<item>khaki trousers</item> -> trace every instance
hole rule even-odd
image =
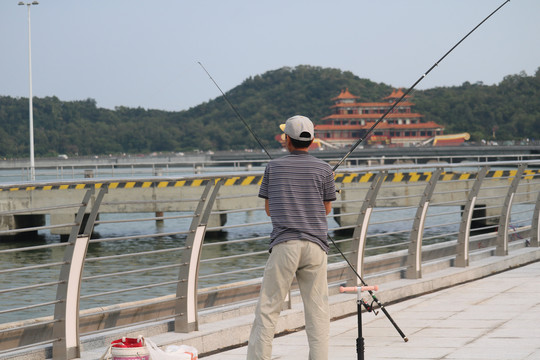
[[[309,360],[328,360],[329,321],[328,302],[327,267],[327,256],[320,246],[310,241],[296,240],[281,243],[273,247],[265,269],[259,300],[256,309],[255,318],[249,339],[247,360],[270,360],[276,323],[295,274],[296,276],[304,306],[306,329],[309,346]]]

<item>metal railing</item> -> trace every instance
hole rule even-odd
[[[164,322],[178,332],[190,332],[198,329],[201,312],[226,304],[240,303],[256,299],[266,258],[271,222],[265,214],[262,201],[256,206],[252,206],[258,187],[247,187],[241,191],[227,191],[225,184],[235,175],[198,177],[202,185],[194,190],[193,197],[139,201],[155,207],[155,213],[100,214],[100,208],[110,206],[120,208],[129,201],[110,197],[108,186],[81,190],[79,204],[58,204],[20,210],[9,210],[9,205],[0,203],[0,312],[0,355],[42,345],[56,359],[72,359],[80,356],[81,336],[137,325]],[[330,232],[340,248],[363,277],[382,281],[405,278],[417,278],[442,266],[468,266],[473,256],[506,256],[512,246],[539,246],[540,171],[528,168],[540,165],[538,161],[461,164],[397,165],[345,169],[336,174],[336,183],[340,193],[329,218]],[[50,225],[46,219],[40,226],[15,226],[9,229],[1,224],[22,222],[25,217],[72,208],[74,222]],[[333,245],[329,254],[329,285],[333,287],[344,282],[358,283]],[[71,227],[69,238],[63,243],[49,233],[54,227]],[[187,204],[191,211],[162,212],[163,205],[180,202]],[[217,205],[227,202],[228,210]]]
[[[185,156],[171,155],[135,157],[137,156],[122,156],[94,158],[88,157],[80,157],[72,159],[42,159],[37,162],[35,168],[37,180],[63,180],[89,178],[101,178],[144,177],[160,175],[167,176],[183,176],[191,174],[205,174],[228,173],[249,170],[261,170],[269,160],[265,155],[254,156],[249,159],[243,159],[242,154],[236,154],[237,160],[230,154],[231,160],[211,160],[212,156],[200,153]],[[483,163],[499,161],[518,162],[539,160],[538,151],[522,152],[514,149],[508,153],[488,154],[472,150],[465,152],[459,151],[455,152],[449,151],[427,155],[410,155],[366,156],[353,153],[340,168],[349,167],[384,165],[411,164],[417,165],[435,162],[450,164],[458,164],[464,161]],[[21,182],[29,180],[30,168],[25,159],[0,161],[0,183],[7,182]],[[344,154],[340,152],[322,152],[314,154],[329,162],[338,162]],[[275,150],[273,156],[278,157],[283,154]]]

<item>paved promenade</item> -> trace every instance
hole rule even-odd
[[[362,313],[365,360],[390,359],[444,359],[535,360],[540,359],[540,262],[531,264],[471,282],[391,305],[385,307],[408,338],[405,343],[382,312],[376,316],[371,313]],[[353,316],[331,322],[330,359],[356,360],[357,317]],[[273,359],[288,360],[308,359],[308,348],[305,332],[301,331],[274,339]],[[246,359],[246,346],[200,358],[206,360],[233,360]]]

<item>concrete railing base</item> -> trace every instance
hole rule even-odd
[[[173,321],[154,322],[141,325],[86,335],[81,338],[82,347],[81,360],[97,360],[105,353],[110,342],[123,336],[135,337],[141,334],[161,346],[186,344],[196,347],[201,355],[209,354],[244,345],[247,343],[254,316],[255,301],[247,301],[242,303],[201,311],[199,315],[201,322],[199,330],[189,333],[173,333]],[[400,279],[397,274],[381,277],[366,277],[366,282],[381,286],[376,295],[392,314],[391,304],[475,280],[540,260],[540,248],[523,247],[516,244],[507,256],[493,256],[493,249],[486,249],[471,257],[471,264],[467,267],[447,267],[451,260],[444,265],[434,263],[431,271],[425,271],[421,279]],[[292,293],[292,308],[281,312],[276,331],[278,335],[297,331],[304,328],[303,306],[297,291]],[[356,294],[338,294],[335,283],[330,291],[330,304],[331,318],[336,319],[356,315]],[[52,357],[51,345],[44,345],[21,350],[7,354],[3,354],[2,358],[8,360],[36,360],[48,359]]]
[[[387,305],[472,281],[533,262],[540,261],[540,248],[517,248],[511,254],[504,257],[492,256],[473,261],[471,265],[464,268],[452,267],[426,274],[423,278],[411,280],[407,279],[400,279],[381,284],[377,296],[391,313],[391,308]],[[253,309],[255,305],[253,301],[241,305],[237,305],[239,316],[209,323],[202,324],[199,331],[185,334],[170,332],[158,334],[152,334],[142,329],[126,329],[125,333],[121,335],[117,334],[115,339],[121,336],[135,336],[141,333],[148,337],[161,346],[186,344],[197,348],[201,356],[244,345],[247,343],[254,316]],[[304,317],[302,304],[293,300],[292,309],[282,311],[276,329],[277,335],[299,330],[304,327]],[[356,294],[336,294],[330,296],[330,304],[331,318],[336,319],[356,315]],[[105,351],[107,347],[90,349],[91,342],[89,337],[83,337],[83,353],[81,359],[85,360],[98,359]],[[223,309],[227,311],[234,311],[231,309]],[[402,330],[406,333],[406,327]],[[294,298],[299,295],[293,294]]]

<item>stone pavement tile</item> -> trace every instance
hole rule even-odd
[[[506,323],[495,331],[493,334],[498,336],[505,337],[512,337],[523,338],[536,339],[540,345],[540,313],[535,317],[529,318],[525,318],[526,314],[516,318]]]
[[[424,327],[431,327],[445,329],[462,329],[466,328],[483,329],[490,329],[497,326],[501,325],[505,320],[480,319],[472,321],[465,319],[455,319],[451,318],[430,324]]]
[[[381,311],[376,317],[373,313],[362,313],[362,328],[365,341],[365,358],[372,360],[408,359],[425,360],[440,359],[453,360],[540,360],[540,281],[531,281],[540,275],[540,262],[524,267],[466,284],[387,306],[387,310],[410,340],[406,343],[402,340],[396,330]],[[331,323],[330,338],[330,359],[349,360],[356,360],[357,316],[351,316]],[[308,349],[305,330],[275,339],[272,359],[287,360],[307,359]],[[238,360],[245,359],[246,347],[203,358],[207,360]]]
[[[445,338],[449,337],[458,339],[463,338],[468,340],[476,338],[485,333],[485,329],[465,328],[459,328],[453,329],[441,328],[427,327],[414,334],[409,337],[412,341],[413,338],[427,338],[433,341],[439,341],[440,338]]]
[[[482,307],[471,307],[469,310],[458,313],[452,316],[449,320],[469,320],[467,321],[482,320],[505,321],[515,318],[520,315],[521,310],[515,309],[501,309],[501,307],[494,307],[490,306],[482,305]]]
[[[447,302],[445,303],[437,301],[437,299],[432,300],[432,301],[424,303],[420,306],[415,306],[408,309],[405,309],[400,312],[396,314],[402,316],[406,318],[418,317],[419,314],[427,313],[428,314],[438,314],[445,315],[442,317],[448,317],[455,313],[467,310],[470,305],[468,303],[458,304],[454,302]]]
[[[442,337],[426,336],[420,336],[416,337],[409,338],[409,347],[422,348],[452,348],[459,347],[467,345],[470,341],[470,339],[465,337],[451,336]]]
[[[507,311],[511,310],[518,311],[520,310],[515,308],[521,305],[525,305],[530,304],[531,301],[528,297],[530,294],[538,291],[538,286],[535,291],[529,291],[525,292],[521,291],[510,291],[498,294],[482,302],[482,308],[488,306],[494,309],[498,307],[497,311]]]
[[[411,359],[415,360],[430,359],[442,359],[454,349],[452,348],[425,348],[411,347],[407,349],[402,349],[394,347],[375,347],[377,348],[366,347],[365,358],[370,360],[403,359]],[[351,360],[356,360],[356,358],[351,358]]]
[[[522,360],[535,360],[540,359],[540,350],[536,350],[536,351],[532,353],[527,357]]]
[[[457,349],[443,359],[448,360],[517,360],[526,359],[532,351],[529,349],[521,349],[514,346],[502,348],[496,347],[472,347],[469,346]]]
[[[246,358],[246,354],[241,354],[234,352],[229,352],[231,351],[227,352],[223,352],[216,355],[210,356],[208,357],[204,357],[204,359],[218,360],[235,360],[244,359]]]
[[[446,319],[451,317],[455,315],[455,311],[433,309],[430,307],[423,310],[416,311],[414,310],[405,312],[402,314],[391,315],[394,320],[400,320],[404,322],[414,321],[415,322],[428,320],[429,321],[434,321]]]
[[[466,345],[466,347],[472,349],[488,349],[506,353],[510,352],[511,353],[518,352],[522,354],[522,356],[526,355],[536,350],[540,349],[540,345],[537,339],[524,339],[515,337],[505,338],[497,336],[481,337]]]

